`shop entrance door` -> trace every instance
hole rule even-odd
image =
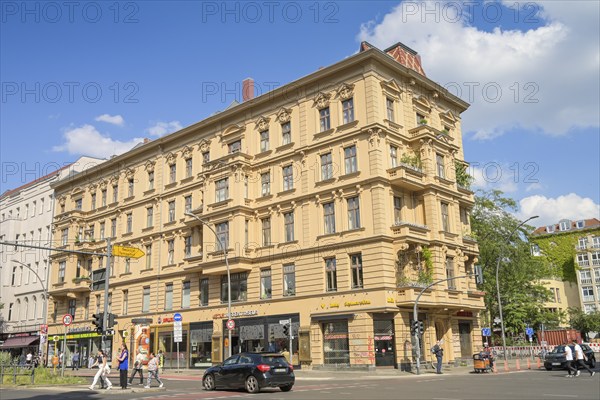
[[[391,367],[395,366],[396,354],[395,355],[393,320],[374,320],[374,339],[375,361],[376,366],[381,367]]]
[[[459,329],[461,352],[461,358],[471,358],[473,353],[472,349],[471,332],[471,322],[459,322]]]

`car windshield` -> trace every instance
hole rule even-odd
[[[551,352],[552,354],[563,353],[565,352],[565,346],[556,346]]]

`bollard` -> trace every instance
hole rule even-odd
[[[540,369],[541,369],[541,362],[539,356],[537,359],[537,368]]]
[[[34,385],[35,377],[35,369],[33,366],[31,369],[31,384]]]
[[[531,362],[529,358],[527,358],[527,369],[530,370],[531,368]]]
[[[493,367],[493,371],[494,373],[498,373],[496,365],[496,363],[494,363]]]
[[[520,369],[520,361],[518,357],[516,360],[516,370],[519,371]]]
[[[504,361],[504,370],[505,372],[509,372],[508,362],[506,361]]]
[[[13,368],[13,384],[15,384],[16,386],[17,378],[16,380],[17,376],[17,367],[16,364]]]

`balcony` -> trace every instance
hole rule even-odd
[[[595,300],[594,296],[593,295],[591,296],[582,296],[583,300],[583,302],[594,302]]]
[[[425,124],[424,124],[408,130],[409,142],[412,142],[420,140],[425,140],[429,139],[433,140],[444,147],[452,148],[458,150],[458,146],[454,142],[454,138],[443,131],[441,131],[430,126]]]
[[[425,175],[419,167],[410,165],[408,164],[400,163],[400,165],[391,169],[388,169],[388,176],[392,184],[412,190],[420,190],[424,188],[424,177]]]
[[[411,237],[416,239],[427,240],[430,230],[428,226],[409,222],[405,221],[396,221],[392,227],[391,226],[393,236],[398,237],[400,236],[405,237]]]

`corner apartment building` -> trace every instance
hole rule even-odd
[[[0,338],[3,342],[0,349],[10,351],[15,355],[31,350],[35,354],[45,346],[40,341],[40,332],[45,319],[47,302],[45,290],[47,285],[50,260],[48,251],[14,246],[0,246],[1,269],[0,274],[0,302],[5,305],[0,311],[1,327]],[[76,161],[12,190],[7,191],[0,196],[0,242],[10,242],[40,246],[47,246],[51,243],[54,206],[53,190],[50,186],[53,182],[101,163],[103,160],[87,157],[81,157]],[[47,167],[53,168],[54,164]]]
[[[142,249],[145,255],[139,259],[113,258],[108,302],[113,313],[119,315],[113,347],[125,340],[132,349],[164,351],[166,368],[177,364],[176,346],[173,340],[173,314],[180,313],[184,320],[179,365],[191,368],[210,366],[228,356],[227,305],[227,273],[224,244],[230,268],[233,329],[232,351],[280,350],[289,345],[279,321],[291,319],[294,363],[306,368],[406,366],[414,358],[409,325],[414,302],[425,282],[472,273],[478,254],[477,243],[470,237],[469,212],[474,203],[473,193],[465,186],[460,114],[469,106],[425,76],[418,53],[400,43],[383,51],[363,42],[359,53],[254,99],[252,80],[244,81],[244,102],[172,134],[144,144],[101,165],[54,185],[57,201],[54,236],[55,245],[95,252],[105,250],[107,237],[114,244]],[[481,344],[479,312],[484,309],[483,296],[470,276],[434,286],[421,297],[418,319],[424,322],[423,350],[444,337],[446,363],[469,357]],[[52,256],[50,334],[62,338],[61,314],[72,313],[75,321],[67,338],[68,352],[77,347],[84,356],[101,344],[92,330],[91,315],[103,309],[103,291],[91,291],[87,277],[106,262],[101,256],[72,257],[58,252]],[[202,219],[214,232],[186,212]]]
[[[532,251],[534,255],[543,255],[544,251],[539,248],[542,240],[553,242],[552,248],[557,248],[561,252],[563,244],[568,250],[573,261],[577,277],[577,282],[568,282],[560,280],[548,281],[548,286],[553,292],[554,300],[546,305],[549,309],[566,311],[570,307],[579,307],[587,313],[593,311],[600,310],[600,221],[595,218],[573,221],[567,219],[561,220],[555,224],[537,228],[533,233],[534,244]]]

